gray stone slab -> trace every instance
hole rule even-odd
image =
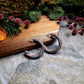
[[[68,30],[67,28],[66,30],[62,32],[67,39],[69,39],[72,44],[77,51],[83,56],[84,56],[84,35],[80,35],[80,31],[77,35],[73,36],[72,33],[72,31]]]
[[[27,62],[29,60],[25,58],[23,54],[24,53],[19,53],[21,54],[17,54],[6,57],[2,58],[0,58],[0,79],[2,83],[3,84],[8,84],[8,83],[15,71],[18,65],[23,62]]]
[[[61,26],[60,31],[60,37],[62,38],[63,46],[62,44],[62,49],[56,54],[50,54],[44,53],[42,57],[38,59],[34,60],[28,59],[25,57],[24,58],[24,53],[21,53],[13,55],[8,57],[2,58],[0,60],[0,84],[84,84],[84,57],[83,53],[84,47],[80,45],[82,43],[83,46],[83,36],[81,37],[82,39],[82,41],[78,41],[79,38],[80,40],[80,35],[78,35],[75,37],[72,36],[70,32],[71,31],[64,27],[67,25],[64,25],[63,28]],[[37,52],[38,54],[39,49],[34,49],[29,52],[36,54]],[[55,47],[53,46],[57,44],[57,42],[54,42],[52,45],[48,46],[50,48]],[[77,45],[78,45],[80,46],[78,47]],[[79,48],[80,47],[80,50]]]
[[[65,36],[66,40],[69,40],[72,45],[75,49],[76,50],[84,57],[84,45],[83,47],[84,43],[84,34],[82,35],[80,34],[80,30],[77,35],[73,36],[72,33],[73,30],[69,30],[67,26],[66,28],[67,23],[65,22],[61,22],[60,29],[62,31],[60,31],[62,34],[64,38]],[[82,27],[78,25],[77,28],[81,28]],[[73,24],[73,23],[72,22],[72,24]]]
[[[37,60],[31,60],[28,62],[23,63],[18,66],[14,75],[11,80],[9,84],[84,84],[84,61],[82,59],[80,60],[68,57],[69,58],[67,58],[63,56],[64,57],[58,57],[57,55],[57,57],[46,55],[46,56]]]

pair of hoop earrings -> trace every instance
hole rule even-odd
[[[33,42],[39,43],[41,45],[41,49],[39,53],[36,55],[34,55],[30,53],[27,51],[25,51],[25,56],[29,58],[34,59],[38,58],[42,56],[44,51],[50,54],[54,54],[58,52],[56,51],[59,51],[61,49],[62,45],[62,41],[59,36],[53,33],[50,34],[51,38],[56,38],[58,41],[59,45],[54,48],[55,49],[50,49],[46,47],[43,43],[44,42],[42,42],[37,38],[33,38]]]

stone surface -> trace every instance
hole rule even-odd
[[[62,49],[56,54],[50,54],[44,53],[42,57],[38,59],[33,60],[31,59],[26,59],[28,58],[24,57],[24,53],[16,54],[15,55],[3,58],[0,59],[0,84],[84,84],[84,51],[84,45],[83,47],[84,40],[84,36],[82,36],[78,34],[77,36],[73,36],[71,35],[71,31],[69,30],[64,26],[68,25],[65,22],[65,25],[61,25],[60,32],[60,37],[61,37],[63,42]],[[35,54],[40,50],[36,49],[34,49],[29,52],[34,53],[36,53]],[[47,47],[51,47],[50,48],[57,44],[57,42],[56,42],[51,45]]]
[[[47,55],[47,56],[44,57],[39,60],[41,61],[37,60],[32,60],[28,62],[23,63],[18,66],[16,71],[14,75],[9,84],[84,84],[84,63],[82,59],[79,60],[79,59],[70,58],[70,57],[67,58],[63,56],[64,57],[59,56],[58,58],[58,56],[56,57]]]
[[[61,32],[63,36],[64,37],[68,40],[69,40],[71,44],[72,44],[76,51],[77,50],[84,58],[84,45],[83,47],[84,43],[84,34],[82,35],[80,34],[80,30],[77,35],[73,36],[72,33],[72,29],[71,31],[66,27],[67,23],[63,22],[61,22]],[[82,28],[80,27],[78,26],[78,28]],[[65,24],[65,25],[64,26],[64,24]]]
[[[2,83],[3,84],[8,84],[8,83],[11,78],[11,77],[14,73],[18,65],[23,62],[27,62],[29,60],[25,58],[23,54],[24,53],[20,53],[20,54],[13,55],[8,57],[0,58],[0,79]]]
[[[72,34],[72,31],[71,31],[67,29],[68,30],[66,30],[62,32],[65,36],[68,40],[69,39],[72,44],[77,51],[83,56],[84,56],[84,45],[83,47],[84,43],[84,35],[80,35],[79,32],[76,36],[72,36],[71,32]]]

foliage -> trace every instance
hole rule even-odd
[[[39,5],[39,9],[42,13],[43,14],[48,15],[49,9],[49,7],[47,5],[43,4],[40,6]]]
[[[19,28],[21,26],[17,24],[16,23],[11,21],[7,22],[6,20],[0,20],[0,28],[1,26],[4,30],[5,29],[7,37],[9,35],[10,35],[12,39],[14,36],[15,35],[17,35],[21,32]]]
[[[27,10],[23,10],[23,20],[25,20],[29,18],[29,11]]]
[[[50,19],[56,20],[58,16],[59,16],[63,15],[64,11],[61,9],[63,8],[57,7],[57,3],[55,3],[59,0],[1,0],[0,3],[1,7],[0,5],[0,13],[6,14],[6,18],[7,17],[10,15],[12,15],[18,17],[22,17],[23,20],[29,19],[31,23],[34,22],[35,22],[39,20],[41,16],[41,13],[44,14],[48,15]]]
[[[56,5],[56,1],[58,0],[41,0],[41,4],[47,3],[48,4]]]
[[[61,6],[65,11],[66,16],[68,14],[73,14],[77,16],[84,16],[84,5],[83,7],[84,3],[84,0],[58,0],[59,4],[58,2],[58,6]]]
[[[22,14],[22,10],[24,9],[24,10],[28,9],[26,10],[33,10],[37,7],[41,0],[0,0],[0,12],[4,14],[11,15],[18,16]]]
[[[74,15],[78,14],[79,15],[83,15],[84,11],[84,5],[83,7],[84,3],[84,0],[0,0],[0,13],[6,14],[7,17],[10,15],[18,16],[17,17],[22,15],[23,13],[22,14],[23,11],[22,10],[34,11],[37,10],[37,7],[40,7],[40,12],[41,10],[44,15],[44,13],[47,14],[48,13],[48,9],[50,9],[54,6],[58,5],[61,6],[59,5],[60,3],[62,8],[63,6],[63,8],[66,12],[67,13],[72,13],[70,12],[75,13],[77,13]],[[79,12],[76,12],[76,8],[77,8]]]
[[[45,2],[41,4],[37,10],[43,11],[42,12],[42,14],[44,14],[48,16],[51,20],[57,20],[59,16],[63,16],[64,14],[64,10],[60,7],[56,6],[58,5],[51,4],[50,5],[49,0],[47,1],[49,2]],[[51,1],[52,0],[50,0],[50,1]]]
[[[63,16],[64,14],[64,10],[60,7],[56,6],[58,7],[53,7],[53,9],[50,9],[49,12],[48,17],[52,20],[57,20],[59,16]]]
[[[33,22],[37,22],[41,17],[41,11],[30,11],[24,10],[23,17],[24,20],[29,19],[31,23]]]
[[[76,5],[78,5],[83,6],[84,4],[84,0],[56,0],[59,2],[64,2],[62,3],[68,2],[69,3],[70,2]]]
[[[41,17],[41,11],[31,11],[29,15],[29,18],[30,22],[37,22]]]

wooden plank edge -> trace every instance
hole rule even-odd
[[[19,52],[24,52],[25,50],[29,50],[37,48],[41,47],[40,46],[39,44],[31,42],[32,39],[34,38],[38,38],[39,39],[46,45],[52,44],[51,43],[55,40],[53,40],[47,36],[51,33],[59,34],[59,30],[55,30],[57,31],[47,32],[47,33],[36,36],[32,37],[32,38],[28,39],[28,43],[32,46],[25,47],[20,49],[13,50],[15,51],[11,51],[11,53],[7,52],[3,54],[0,54],[0,58],[13,55],[14,54],[21,53]]]

